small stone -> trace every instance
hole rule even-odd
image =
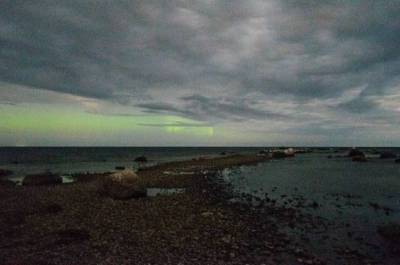
[[[226,243],[228,244],[231,243],[231,239],[232,239],[231,235],[227,235],[223,237],[222,236],[221,240]]]
[[[213,212],[208,211],[206,212],[201,213],[202,216],[204,217],[208,217],[213,216]]]

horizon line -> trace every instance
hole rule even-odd
[[[95,146],[91,146],[79,145],[75,146],[71,145],[54,145],[48,146],[44,145],[22,146],[1,146],[0,144],[0,148],[400,148],[400,146],[367,146],[361,145],[357,146],[353,145],[342,145],[334,146],[326,145],[328,146],[318,145],[303,145],[305,146],[299,145],[264,145],[242,146],[208,146],[204,145],[194,146],[122,146],[118,145],[114,146],[115,145],[106,146],[108,145]]]

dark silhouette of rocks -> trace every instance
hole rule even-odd
[[[367,160],[365,156],[361,155],[359,156],[353,156],[352,159],[353,162],[367,162]]]
[[[134,159],[136,160],[133,161],[138,162],[146,162],[149,160],[144,156],[140,156]]]
[[[348,157],[363,156],[365,157],[365,154],[361,151],[359,149],[353,148],[348,152]]]
[[[272,153],[272,158],[275,159],[282,159],[287,157],[287,156],[284,152],[278,151]]]
[[[56,174],[55,174],[48,172],[47,173],[35,174],[26,175],[22,182],[22,185],[29,186],[46,185],[50,185],[61,184],[62,182],[62,177]]]

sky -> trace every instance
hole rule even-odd
[[[1,0],[0,11],[0,146],[270,146],[274,145],[313,146],[400,146],[400,0],[352,0],[148,0],[144,1],[126,0]]]

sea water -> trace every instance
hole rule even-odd
[[[223,172],[225,180],[231,182],[238,193],[249,193],[263,198],[267,192],[268,197],[282,203],[285,198],[304,198],[305,202],[302,210],[316,217],[322,218],[328,225],[325,232],[308,230],[304,233],[311,240],[307,244],[314,248],[316,252],[331,260],[331,264],[346,264],[345,260],[341,262],[335,252],[341,248],[350,248],[373,256],[383,264],[400,264],[400,258],[392,255],[385,247],[386,243],[376,231],[379,225],[395,222],[400,222],[400,164],[394,162],[394,159],[380,159],[374,155],[366,163],[353,162],[343,154],[313,153],[297,155],[293,158],[281,160],[273,160],[253,166],[244,166],[233,169],[228,169]],[[318,207],[311,207],[315,201]],[[328,158],[328,156],[339,156],[335,158]]]

